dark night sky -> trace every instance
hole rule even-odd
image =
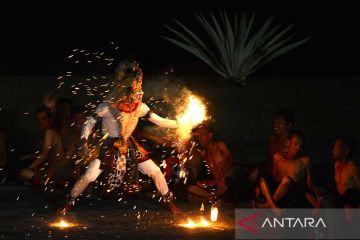
[[[313,36],[312,40],[298,49],[274,61],[257,73],[261,76],[359,76],[358,62],[360,37],[358,37],[360,17],[355,6],[347,5],[325,4],[318,6],[308,3],[290,1],[286,4],[277,5],[248,3],[239,0],[236,4],[228,4],[224,3],[216,5],[200,4],[191,4],[184,2],[173,3],[169,1],[163,4],[142,4],[135,2],[130,4],[106,5],[75,6],[71,5],[60,7],[53,3],[47,10],[28,10],[26,5],[19,8],[2,8],[1,20],[0,73],[5,74],[60,74],[70,68],[67,58],[72,49],[79,48],[94,51],[105,51],[111,54],[117,60],[130,53],[135,55],[140,61],[145,71],[150,72],[163,71],[173,66],[176,71],[187,74],[194,71],[205,72],[209,70],[207,66],[188,53],[167,42],[161,36],[169,34],[162,23],[172,24],[171,18],[175,18],[195,28],[197,23],[194,16],[194,12],[201,11],[205,13],[209,10],[216,11],[224,9],[249,14],[255,12],[257,21],[261,23],[268,17],[275,16],[275,23],[296,24],[293,30],[299,37]],[[120,47],[116,54],[110,47],[110,41],[116,42]],[[92,66],[93,71],[109,71],[100,67]]]

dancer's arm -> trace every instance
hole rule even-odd
[[[98,105],[95,112],[95,116],[93,116],[87,117],[87,121],[84,124],[82,128],[81,138],[86,140],[89,136],[96,123],[100,118],[104,117],[105,114],[109,112],[108,105],[104,103]]]
[[[172,120],[164,118],[161,117],[156,114],[150,110],[150,108],[144,103],[142,103],[140,114],[140,117],[147,117],[149,121],[155,124],[160,127],[167,128],[178,128],[178,125],[176,120]]]
[[[88,139],[89,136],[91,132],[97,121],[96,120],[94,117],[90,116],[91,117],[87,117],[87,119],[82,128],[81,138],[84,139]]]

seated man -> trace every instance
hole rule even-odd
[[[48,108],[44,106],[40,106],[36,111],[36,115],[37,123],[44,136],[42,142],[42,146],[40,152],[37,156],[33,156],[30,165],[22,169],[21,170],[19,175],[23,180],[32,181],[33,183],[40,184],[45,183],[48,178],[48,180],[52,179],[56,169],[56,164],[62,160],[63,155],[63,151],[61,139],[58,133],[51,126],[52,122],[52,118],[50,112]]]
[[[64,156],[62,161],[57,162],[57,168],[58,170],[54,176],[54,180],[56,185],[62,188],[69,185],[69,183],[72,179],[72,174],[74,170],[74,162],[73,160],[75,144],[78,138],[75,134],[74,130],[72,126],[71,117],[71,113],[72,103],[69,99],[65,98],[59,98],[56,102],[56,106],[54,116],[53,126],[57,133],[60,135],[63,147],[64,152]]]
[[[283,152],[287,151],[287,146],[288,138],[291,132],[294,125],[295,121],[294,113],[292,111],[288,110],[279,110],[276,114],[273,123],[273,132],[270,137],[269,140],[269,153],[268,158],[271,162],[273,160],[273,156],[278,152]]]
[[[56,182],[58,186],[68,186],[80,176],[80,171],[86,167],[81,164],[75,164],[80,161],[83,156],[83,143],[81,140],[81,131],[82,127],[86,121],[85,111],[85,107],[81,106],[76,106],[71,109],[71,118],[65,121],[68,117],[63,117],[67,115],[68,110],[58,110],[58,117],[63,116],[57,119],[64,119],[60,121],[62,127],[59,128],[61,139],[63,144],[64,152],[64,156],[63,161],[59,162],[57,165],[58,170],[56,174]],[[62,108],[67,109],[69,104],[65,100],[61,100],[60,103],[65,101],[66,104],[58,104],[59,106],[63,105],[68,106]]]
[[[273,131],[269,139],[269,145],[268,154],[265,162],[260,164],[258,167],[254,168],[249,177],[250,182],[254,185],[258,185],[258,182],[261,177],[266,178],[270,178],[274,175],[273,168],[273,158],[275,154],[279,152],[283,153],[287,152],[289,136],[294,126],[295,122],[295,117],[293,112],[289,110],[280,109],[276,114],[273,120],[272,128],[273,126]],[[255,186],[255,193],[258,198],[260,191],[259,186]]]
[[[336,140],[333,149],[333,157],[335,164],[335,179],[336,187],[337,191],[343,199],[345,207],[358,207],[360,204],[360,173],[359,168],[354,161],[350,158],[354,148],[354,144],[352,140],[348,137],[344,136],[340,136],[336,138]]]
[[[233,161],[231,155],[231,153],[225,143],[216,139],[214,135],[214,129],[207,123],[203,123],[193,130],[196,140],[200,146],[200,155],[205,160],[208,170],[209,176],[203,181],[197,181],[197,185],[191,185],[187,186],[187,191],[189,195],[189,200],[198,201],[213,201],[219,198],[224,197],[226,192],[229,192],[229,184],[233,182]]]
[[[273,166],[273,174],[272,179],[261,178],[259,182],[261,191],[265,198],[267,203],[265,206],[272,208],[278,208],[278,206],[284,207],[288,207],[294,204],[298,201],[299,193],[301,193],[302,189],[305,185],[305,178],[307,171],[310,166],[310,158],[305,154],[303,146],[304,142],[304,138],[302,132],[295,132],[290,135],[287,152],[279,152],[274,155]]]

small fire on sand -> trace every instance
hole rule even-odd
[[[54,227],[62,229],[74,227],[78,226],[76,225],[78,224],[70,223],[62,219],[61,219],[58,221],[50,224],[51,227]]]
[[[192,219],[188,218],[188,221],[185,223],[180,224],[180,226],[187,228],[205,228],[210,226],[210,223],[203,217],[201,217],[199,221],[195,222]]]
[[[217,224],[216,224],[218,213],[218,208],[213,206],[212,208],[211,206],[211,212],[210,216],[211,222],[207,221],[202,215],[197,221],[191,219],[190,217],[189,219],[188,217],[187,222],[185,222],[178,225],[185,228],[195,229],[196,228],[218,228]],[[200,212],[203,212],[204,207],[202,203],[201,207]]]

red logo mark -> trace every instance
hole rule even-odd
[[[254,228],[244,224],[246,222],[250,220],[252,220],[252,224],[256,224],[256,215],[258,214],[255,214],[251,215],[239,221],[239,225],[249,231],[254,232],[252,233],[257,233],[257,230]]]

